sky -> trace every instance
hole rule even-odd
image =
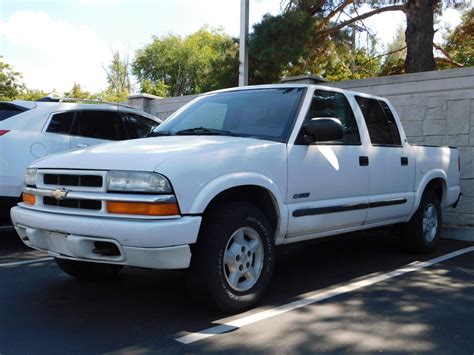
[[[23,80],[29,89],[41,89],[47,92],[63,92],[71,89],[74,83],[78,83],[86,90],[93,92],[104,90],[107,86],[104,68],[110,61],[114,50],[120,50],[132,59],[135,51],[151,42],[151,35],[163,36],[168,34],[187,35],[206,25],[217,28],[222,27],[226,33],[235,37],[239,37],[239,18],[240,0],[0,0],[0,56],[23,75]],[[404,15],[398,12],[387,12],[370,18],[364,22],[378,37],[380,45],[379,51],[383,52],[383,46],[391,42],[398,27],[404,24]],[[281,0],[250,0],[250,26],[260,21],[263,15],[267,13],[275,15],[281,11]],[[459,11],[449,9],[444,11],[440,26],[456,26],[460,21]],[[359,42],[366,43],[362,37]],[[440,41],[439,32],[436,39]]]

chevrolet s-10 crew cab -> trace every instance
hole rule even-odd
[[[63,271],[79,279],[94,279],[115,275],[124,265],[156,269],[189,269],[188,282],[192,295],[224,311],[235,312],[249,307],[259,300],[270,282],[275,261],[275,246],[354,231],[396,224],[402,225],[401,240],[410,250],[423,253],[433,251],[439,239],[443,207],[455,206],[460,199],[458,151],[454,148],[413,146],[408,144],[398,116],[390,102],[383,98],[323,86],[294,84],[257,86],[230,89],[204,94],[183,107],[152,132],[149,138],[106,144],[47,157],[27,168],[24,180],[23,201],[10,212],[16,230],[26,245],[49,252]]]

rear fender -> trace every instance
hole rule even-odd
[[[424,175],[417,187],[415,194],[415,201],[413,209],[410,214],[407,220],[410,220],[417,210],[421,202],[422,197],[424,192],[425,192],[426,188],[431,181],[435,179],[442,179],[443,195],[441,203],[443,207],[446,201],[447,191],[447,175],[443,170],[439,169],[435,169],[428,172]]]

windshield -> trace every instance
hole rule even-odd
[[[153,131],[150,136],[183,134],[190,135],[230,135],[252,137],[281,141],[285,141],[293,123],[297,112],[304,88],[274,88],[270,89],[263,89],[232,91],[200,96],[188,106],[178,111]]]

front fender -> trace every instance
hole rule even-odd
[[[193,202],[189,211],[190,214],[202,214],[211,201],[222,192],[235,187],[244,186],[258,186],[266,189],[272,195],[275,206],[278,212],[278,224],[275,235],[275,243],[280,244],[283,240],[287,230],[288,224],[288,210],[282,198],[283,194],[273,180],[266,176],[255,172],[240,172],[220,176],[206,184],[201,190]]]

